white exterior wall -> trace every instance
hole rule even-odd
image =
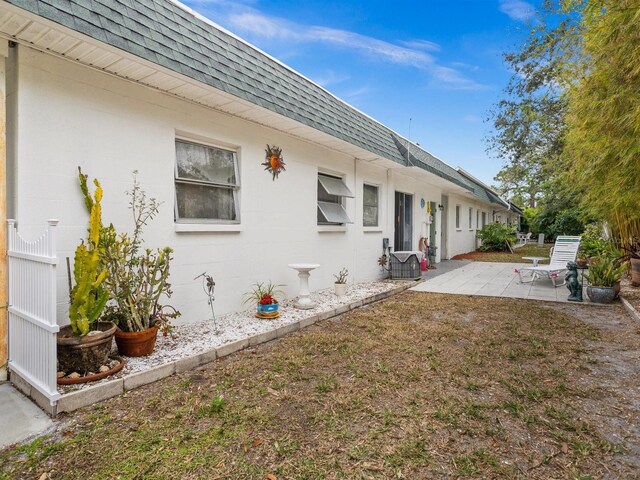
[[[487,224],[493,221],[493,210],[491,206],[480,202],[477,202],[470,198],[457,195],[449,195],[448,220],[449,229],[448,246],[449,258],[459,254],[475,251],[478,245],[476,238],[476,231],[482,228],[482,213],[486,213],[486,222]],[[460,228],[456,228],[456,206],[460,206]],[[472,224],[469,229],[468,214],[469,208],[472,208]]]
[[[382,251],[382,238],[388,237],[393,245],[394,190],[414,194],[414,250],[417,246],[426,212],[420,208],[420,200],[439,202],[441,190],[411,177],[364,162],[263,126],[205,108],[83,66],[20,46],[17,80],[19,93],[14,112],[15,132],[12,206],[21,232],[27,237],[41,234],[49,218],[59,218],[58,323],[67,324],[68,287],[64,257],[71,257],[80,239],[86,236],[87,218],[77,180],[77,165],[92,179],[99,178],[104,189],[103,222],[113,223],[118,231],[131,231],[132,223],[125,193],[132,185],[132,170],[138,170],[140,183],[147,194],[163,202],[157,217],[144,231],[148,247],[172,246],[175,255],[170,274],[174,295],[169,302],[184,313],[180,321],[198,321],[210,315],[197,275],[206,271],[216,279],[216,314],[241,309],[241,297],[255,281],[269,281],[286,285],[287,296],[294,296],[298,289],[297,273],[286,265],[295,262],[317,262],[323,266],[311,274],[310,285],[313,291],[333,285],[333,274],[346,266],[350,271],[349,282],[377,280],[382,274],[376,262]],[[240,226],[210,227],[208,231],[178,232],[174,220],[175,136],[186,137],[237,149],[240,174]],[[316,188],[318,170],[341,174],[356,198],[346,200],[346,210],[354,223],[342,228],[318,227],[316,221]],[[362,182],[380,185],[380,228],[362,228]],[[275,182],[262,165],[266,143],[282,147],[286,169]]]

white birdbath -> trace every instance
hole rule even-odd
[[[299,309],[311,309],[317,306],[311,301],[308,280],[310,276],[310,272],[320,266],[319,264],[301,263],[296,263],[294,264],[289,264],[288,267],[297,270],[300,281],[300,291],[294,306]]]

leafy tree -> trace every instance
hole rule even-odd
[[[542,17],[532,25],[529,37],[517,50],[505,54],[503,59],[513,74],[505,90],[505,98],[499,101],[490,115],[496,133],[487,139],[488,149],[505,160],[505,165],[494,179],[499,182],[498,191],[522,206],[535,207],[540,197],[544,195],[547,180],[563,171],[560,161],[564,145],[565,123],[567,100],[565,94],[566,71],[577,54],[580,25],[574,12],[565,10],[550,0],[545,2]]]

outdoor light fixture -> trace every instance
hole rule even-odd
[[[444,210],[444,205],[440,204],[438,204],[438,208],[440,211]]]

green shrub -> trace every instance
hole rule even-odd
[[[598,258],[602,257],[613,258],[617,258],[621,256],[613,242],[604,238],[602,226],[596,223],[587,225],[582,235],[581,243],[579,253],[580,258]]]
[[[482,229],[477,232],[477,237],[482,239],[482,244],[479,248],[480,251],[503,251],[508,249],[507,242],[510,244],[514,243],[516,239],[515,230],[514,226],[508,226],[498,222],[485,225]]]

